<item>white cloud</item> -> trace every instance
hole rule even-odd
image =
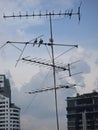
[[[83,56],[82,60],[84,60],[88,65],[87,69],[83,67],[81,66],[84,71],[83,75],[84,79],[85,87],[86,88],[80,89],[80,93],[84,93],[91,92],[95,89],[96,89],[95,82],[98,76],[98,72],[97,74],[98,69],[95,63],[95,62],[97,58],[97,52],[95,51],[90,51],[90,49],[87,53],[86,49],[84,54],[83,52]],[[87,72],[88,67],[89,69],[90,67],[90,71]],[[85,73],[86,72],[88,73]]]

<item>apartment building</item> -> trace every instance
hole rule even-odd
[[[4,76],[6,75],[0,75],[0,130],[20,130],[20,108],[15,105],[16,104],[11,103],[11,92],[9,80]]]
[[[89,93],[81,95],[78,94],[76,97],[68,97],[67,100],[67,117],[68,121],[67,126],[68,124],[68,130],[98,130],[98,92],[91,92],[93,93]]]

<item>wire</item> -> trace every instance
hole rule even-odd
[[[24,51],[27,45],[26,43],[25,45],[17,61],[15,65],[15,67],[16,67],[23,54]]]
[[[71,48],[65,51],[56,57],[54,58],[56,59],[60,57],[74,48],[74,47]]]
[[[22,50],[13,44],[11,42],[10,44],[17,49],[22,52]]]
[[[29,109],[32,104],[32,103],[37,95],[38,94],[34,95],[31,99],[31,100],[28,105],[27,105],[25,109],[22,113],[23,114]]]
[[[28,104],[25,109],[22,113],[23,114],[31,107],[32,103],[35,99],[38,94],[35,94],[32,98],[30,102]],[[43,85],[46,80],[46,78],[48,78],[49,73],[51,69],[50,69],[46,75],[40,86],[44,86]]]
[[[40,85],[40,86],[44,86],[44,84],[46,81],[47,78],[48,80],[48,76],[51,70],[51,68],[50,68],[47,73],[45,77]]]
[[[10,43],[10,45],[11,45],[20,51],[23,51],[21,49],[14,45],[15,44]],[[1,49],[9,43],[10,42],[6,42],[5,44],[0,47],[0,49]]]
[[[50,52],[47,46],[45,46],[48,53],[50,57],[51,60],[52,58]]]
[[[0,49],[1,49],[8,44],[7,42],[1,46]]]

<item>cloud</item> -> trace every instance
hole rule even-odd
[[[74,53],[72,53],[72,54],[69,58],[69,62],[67,63],[74,63],[71,66],[71,74],[73,74],[73,76],[69,77],[66,77],[66,74],[63,73],[63,75],[60,75],[60,78],[65,81],[66,79],[66,82],[72,83],[76,83],[77,85],[81,85],[79,86],[81,87],[77,86],[77,92],[81,94],[89,92],[93,92],[92,91],[97,88],[96,87],[95,83],[98,76],[97,72],[98,68],[96,62],[98,58],[97,59],[98,54],[96,52],[98,51],[93,50],[95,51],[91,50],[87,51],[87,50],[80,46],[77,50],[76,49]],[[76,73],[81,72],[83,73],[78,74]],[[78,60],[80,61],[75,63],[74,62],[77,61],[78,61]],[[75,73],[77,75],[74,75]]]
[[[50,83],[51,79],[50,74],[46,79],[46,73],[41,71],[33,77],[32,78],[30,82],[25,84],[24,87],[23,85],[19,91],[16,87],[12,86],[12,96],[13,102],[14,102],[19,106],[21,107],[21,125],[22,129],[26,130],[28,126],[28,129],[35,128],[38,130],[44,129],[47,128],[47,130],[51,128],[52,129],[56,127],[55,110],[54,96],[54,92],[47,92],[34,95],[30,95],[24,92],[27,92],[33,90],[40,89],[44,87],[44,88],[48,86],[48,85],[52,83]],[[58,92],[58,100],[59,112],[60,118],[63,122],[63,118],[65,118],[64,113],[65,115],[65,94],[62,96],[61,92]],[[62,127],[61,125],[61,128],[65,128],[65,121]],[[62,98],[63,101],[61,101],[61,96]],[[45,78],[44,80],[43,82],[43,78]],[[11,78],[10,79],[11,81]],[[47,86],[46,85],[47,83]]]
[[[96,65],[98,65],[98,57],[95,62]]]
[[[80,89],[79,87],[79,92],[82,93],[92,92],[92,89],[93,91],[96,87],[95,83],[96,81],[97,76],[98,78],[98,74],[96,73],[98,68],[97,67],[96,63],[97,59],[97,55],[96,51],[90,50],[87,52],[86,49],[84,49],[81,54],[81,60],[83,64],[81,64],[81,61],[79,67],[81,71],[82,69],[83,74],[81,74],[82,78],[81,80],[78,80],[79,77],[77,77],[77,81],[80,82],[81,85],[83,83],[85,87],[86,88],[81,89],[83,88]]]

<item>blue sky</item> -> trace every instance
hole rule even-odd
[[[66,126],[65,116],[66,114],[65,108],[66,108],[65,98],[68,96],[75,95],[77,92],[81,94],[88,92],[92,92],[94,90],[98,90],[98,46],[98,19],[97,15],[98,9],[98,0],[82,0],[81,10],[81,19],[80,24],[77,16],[73,16],[70,20],[68,17],[52,17],[53,31],[54,43],[63,44],[78,44],[79,46],[77,49],[75,48],[56,59],[56,63],[62,64],[64,65],[79,60],[81,61],[73,65],[72,73],[83,72],[79,75],[69,78],[65,78],[67,73],[63,72],[57,73],[57,85],[69,83],[75,83],[79,85],[75,90],[70,90],[62,91],[62,90],[58,92],[58,100],[60,123],[60,129],[65,130]],[[21,116],[21,125],[23,130],[32,129],[40,130],[44,130],[56,129],[55,122],[55,111],[53,99],[53,93],[43,94],[35,96],[31,95],[27,95],[23,92],[29,91],[33,89],[43,88],[52,86],[52,73],[50,68],[45,67],[34,64],[33,65],[24,63],[20,61],[17,67],[15,68],[16,61],[20,55],[20,51],[8,44],[4,48],[0,49],[0,73],[6,74],[10,80],[12,89],[12,93],[13,101],[20,105],[22,109]],[[42,39],[46,42],[49,42],[50,35],[49,26],[49,18],[23,18],[20,20],[19,18],[3,19],[3,14],[8,15],[12,15],[13,13],[17,15],[21,10],[21,14],[25,14],[26,11],[28,11],[28,14],[32,14],[32,12],[39,13],[41,10],[43,14],[47,11],[52,11],[59,12],[60,10],[63,12],[68,9],[73,9],[73,12],[77,12],[78,7],[81,2],[80,0],[55,0],[57,1],[49,0],[51,1],[45,0],[35,0],[37,1],[31,0],[1,0],[0,3],[0,47],[7,42],[5,41],[28,41],[37,37],[43,35]],[[50,57],[51,50],[48,47],[48,52],[46,47],[42,45],[39,49],[37,46],[32,47],[32,45],[26,48],[24,52],[23,57],[27,56],[41,58],[48,60],[51,60]],[[59,56],[61,54],[71,48],[65,47],[54,47],[55,57]],[[22,49],[23,46],[18,45],[16,46]]]

